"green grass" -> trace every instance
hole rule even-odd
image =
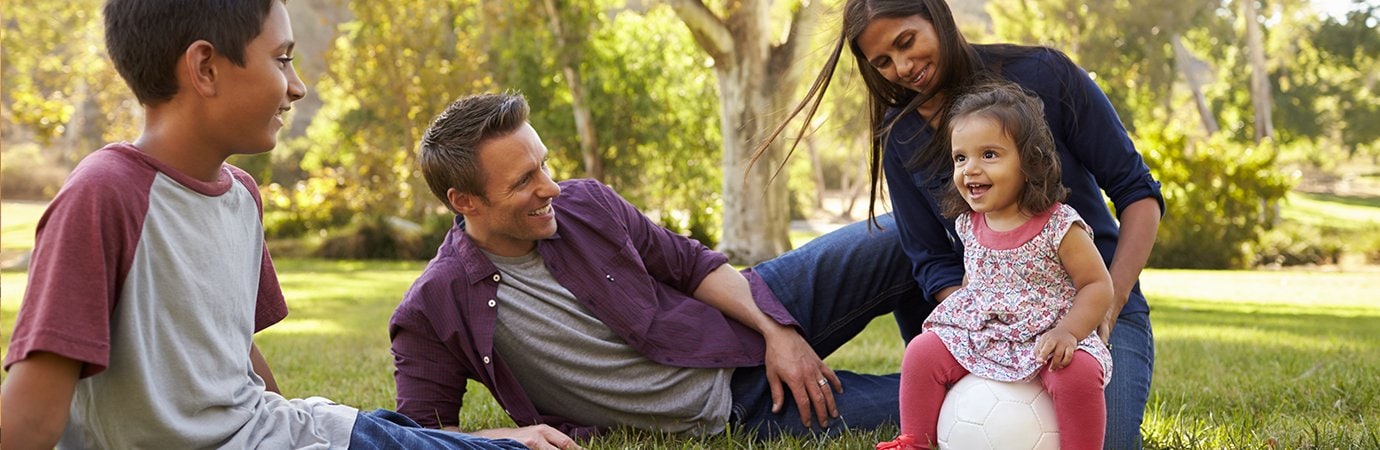
[[[1380,227],[1380,196],[1347,196],[1293,192],[1287,196],[1286,203],[1281,210],[1284,219],[1307,225],[1345,230],[1365,230]]]
[[[1145,428],[1149,448],[1262,448],[1273,438],[1283,448],[1380,448],[1380,306],[1380,277],[1375,273],[1150,271],[1142,279],[1152,300],[1158,362]],[[392,408],[394,391],[385,325],[402,293],[421,269],[421,263],[287,260],[279,261],[280,278],[293,313],[284,321],[256,337],[286,394],[298,396],[319,395],[362,408]],[[733,435],[691,439],[624,431],[598,439],[589,448],[865,448],[896,431],[889,429],[822,442],[790,439],[759,444]],[[896,371],[902,352],[894,322],[880,317],[860,336],[827,360],[833,367],[866,372]],[[462,421],[468,429],[512,425],[483,387],[471,382]],[[23,273],[1,273],[0,327],[10,332],[25,282]]]
[[[44,210],[46,203],[14,202],[0,202],[0,249],[7,251],[24,251],[33,247],[35,228]]]
[[[1184,271],[1148,270],[1141,279],[1151,302],[1158,355],[1144,430],[1150,449],[1285,448],[1380,448],[1380,272],[1228,271]],[[287,319],[255,338],[273,366],[282,389],[292,396],[320,395],[364,409],[393,407],[393,380],[385,325],[392,310],[423,265],[419,262],[370,262],[279,259],[280,278],[292,312]],[[763,443],[732,434],[705,438],[689,438],[623,431],[604,436],[586,447],[594,449],[651,448],[667,449],[864,448],[895,433],[894,428],[853,434],[829,441],[789,439]],[[880,317],[860,336],[827,360],[834,368],[868,372],[890,372],[898,368],[902,350],[893,321]],[[470,429],[513,425],[481,385],[470,383],[461,420]],[[26,280],[23,272],[0,273],[0,356],[6,351]],[[1322,203],[1312,214],[1339,217],[1366,211],[1372,206],[1346,204],[1323,197],[1307,196],[1288,208],[1309,207],[1308,200]],[[17,212],[7,203],[3,216],[7,249],[12,234],[31,236],[38,212]],[[14,231],[13,219],[29,217],[28,232]],[[793,236],[797,243],[809,236]]]

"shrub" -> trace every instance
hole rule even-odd
[[[1277,220],[1277,204],[1292,187],[1293,181],[1276,168],[1276,152],[1272,144],[1255,145],[1231,142],[1219,136],[1190,146],[1182,133],[1161,128],[1142,127],[1136,142],[1152,172],[1162,184],[1167,210],[1160,224],[1156,245],[1148,265],[1155,267],[1217,269],[1249,267],[1256,260],[1248,252],[1258,244],[1262,234]]]

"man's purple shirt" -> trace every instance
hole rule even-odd
[[[694,241],[658,226],[606,186],[590,179],[561,182],[562,194],[553,201],[559,230],[552,237],[538,241],[536,248],[552,276],[582,304],[626,342],[652,361],[671,366],[703,368],[745,367],[764,364],[765,344],[760,334],[691,296],[706,276],[726,262],[726,257]],[[457,223],[390,319],[389,332],[396,366],[397,410],[427,427],[456,426],[468,378],[482,382],[517,425],[547,424],[575,436],[589,436],[600,431],[567,418],[540,414],[493,346],[498,288],[503,276]],[[757,307],[777,322],[795,326],[795,321],[757,275],[749,269],[744,271]]]

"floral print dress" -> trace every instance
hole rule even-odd
[[[965,247],[965,269],[967,283],[940,304],[924,323],[924,329],[935,333],[959,363],[970,372],[985,378],[1001,381],[1029,381],[1038,374],[1043,365],[1034,355],[1036,338],[1056,325],[1069,311],[1077,291],[1070,276],[1060,261],[1057,251],[1062,239],[1075,223],[1091,235],[1090,229],[1072,207],[1059,203],[1012,231],[1000,232],[990,230],[982,214],[969,212],[957,217],[955,228]],[[1095,332],[1079,341],[1079,348],[1094,356],[1102,366],[1103,384],[1110,380],[1112,360],[1109,350]]]

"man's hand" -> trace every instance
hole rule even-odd
[[[581,448],[573,439],[556,429],[547,425],[536,425],[518,428],[500,428],[483,430],[467,433],[475,436],[492,439],[510,439],[515,440],[533,450],[581,450]],[[446,427],[447,430],[460,432],[457,428]]]
[[[834,392],[842,392],[841,382],[830,368],[824,363],[800,334],[790,327],[780,326],[774,330],[763,334],[767,344],[765,366],[772,398],[772,412],[779,413],[782,409],[784,393],[782,383],[790,390],[797,404],[802,424],[807,427],[811,426],[811,414],[812,410],[821,428],[826,427],[830,419],[838,417],[838,412],[833,396]],[[833,386],[832,392],[828,387]]]

